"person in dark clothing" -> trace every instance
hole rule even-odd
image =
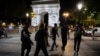
[[[46,34],[46,46],[50,47],[49,46],[48,39],[49,33],[48,32],[48,28],[47,24],[45,24],[45,28],[44,29],[46,33],[45,36]]]
[[[5,38],[6,36],[7,38],[7,33],[4,27],[0,24],[0,39],[3,34]]]
[[[57,30],[57,24],[54,24],[54,26],[51,31],[53,43],[51,48],[50,51],[53,51],[55,45],[57,48],[56,41],[56,35],[59,37]]]
[[[61,29],[61,33],[62,41],[62,51],[66,50],[65,49],[65,45],[66,47],[67,41],[68,31],[69,29],[67,25],[65,24],[64,24]]]
[[[0,24],[0,39],[3,34],[3,28]]]
[[[21,51],[21,56],[24,56],[24,53],[26,49],[27,51],[25,56],[29,56],[30,51],[31,49],[31,45],[32,47],[33,43],[30,38],[30,32],[28,30],[28,25],[26,25],[21,32],[21,40],[22,44]]]
[[[80,47],[81,40],[82,36],[82,32],[85,31],[81,28],[83,27],[81,25],[78,21],[75,26],[75,30],[74,39],[74,51],[75,51],[74,55],[78,55],[78,54]]]
[[[34,54],[34,56],[38,56],[39,51],[42,50],[45,56],[49,56],[48,55],[46,47],[46,42],[45,44],[46,40],[45,33],[46,35],[44,28],[44,24],[41,24],[38,31],[35,36],[36,46],[36,50]]]

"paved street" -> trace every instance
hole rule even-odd
[[[16,34],[18,33],[14,34],[10,34],[9,33],[8,38],[4,38],[0,39],[0,56],[20,56],[21,50],[21,49],[20,34]],[[100,56],[100,37],[97,37],[95,41],[93,41],[91,37],[87,37],[83,36],[83,38],[80,49],[79,56]],[[62,56],[60,55],[67,56],[73,56],[74,51],[73,50],[73,42],[74,44],[73,39],[73,33],[70,34],[70,39],[68,41],[67,45],[65,49],[65,50],[64,54],[61,50],[61,47],[62,43],[61,42],[61,38],[57,38],[57,44],[59,45],[57,49],[56,47],[54,51],[49,51],[52,43],[52,40],[49,38],[50,47],[46,48],[48,49],[49,56]],[[31,38],[33,42],[34,40],[34,45],[32,47],[30,54],[30,56],[33,56],[34,54],[35,49],[36,47],[35,48],[36,44],[35,46],[34,35],[36,33],[32,33],[31,37],[32,36]],[[42,52],[40,50],[39,56],[44,56]]]

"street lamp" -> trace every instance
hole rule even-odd
[[[80,21],[80,12],[83,6],[83,4],[81,2],[77,4],[77,8],[79,11],[79,23]]]
[[[4,22],[3,21],[2,26],[6,26],[6,22]]]
[[[27,24],[28,22],[29,13],[26,13],[27,20]]]
[[[66,21],[66,20],[69,16],[69,12],[65,12],[64,11],[63,16],[65,19],[65,23]]]

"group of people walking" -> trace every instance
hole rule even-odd
[[[49,32],[48,34],[48,29],[47,25],[41,24],[40,23],[39,30],[36,32],[35,37],[36,45],[36,49],[34,55],[34,56],[38,56],[40,50],[42,50],[45,56],[48,56],[47,47],[48,46],[50,46],[48,42]],[[34,43],[31,41],[30,36],[31,33],[28,31],[28,27],[30,26],[26,25],[21,32],[21,37],[22,45],[21,52],[21,56],[24,56],[25,49],[26,51],[27,49],[26,56],[29,56],[29,53],[31,49],[31,47]],[[81,37],[83,29],[82,28],[80,23],[78,21],[75,26],[74,42],[74,49],[75,53],[73,54],[78,55],[78,53],[81,41]],[[61,28],[61,34],[62,44],[62,48],[61,46],[62,51],[65,51],[65,47],[67,44],[67,40],[69,37],[69,29],[67,24],[65,23]],[[57,35],[59,37],[57,24],[54,24],[54,26],[51,31],[52,39],[53,42],[51,47],[50,50],[51,51],[55,50],[54,49],[55,46],[57,49],[58,45],[57,46],[56,41]]]

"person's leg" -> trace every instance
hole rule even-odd
[[[21,56],[24,56],[25,47],[22,45],[21,52]]]
[[[43,45],[42,48],[42,50],[45,56],[48,56],[47,50],[45,45]]]
[[[76,52],[77,40],[77,38],[74,38],[74,51]]]
[[[67,45],[67,40],[63,40],[63,44],[62,48],[63,52],[65,49],[66,43]]]
[[[68,30],[67,35],[68,39],[70,39],[69,32]]]
[[[47,36],[46,39],[46,46],[49,47],[48,38]]]
[[[78,39],[77,48],[77,52],[79,52],[80,47],[81,39]]]
[[[40,44],[36,43],[36,52],[35,50],[34,56],[38,56],[38,54],[41,48]]]
[[[62,51],[64,49],[64,40],[62,39]],[[62,37],[63,38],[63,37]]]
[[[54,43],[54,47],[55,45],[57,49],[58,45],[56,44],[56,40]]]
[[[30,45],[27,49],[26,56],[29,56],[30,50],[31,50],[31,46]]]
[[[65,38],[64,37],[66,36],[62,36],[62,50],[63,52],[66,44]]]
[[[77,43],[78,41],[77,40],[79,39],[75,38],[74,39],[74,56],[78,55],[77,54]]]
[[[47,39],[47,46],[50,46],[48,40],[48,36]]]
[[[55,42],[54,40],[51,48],[50,51],[53,51],[55,43]]]

